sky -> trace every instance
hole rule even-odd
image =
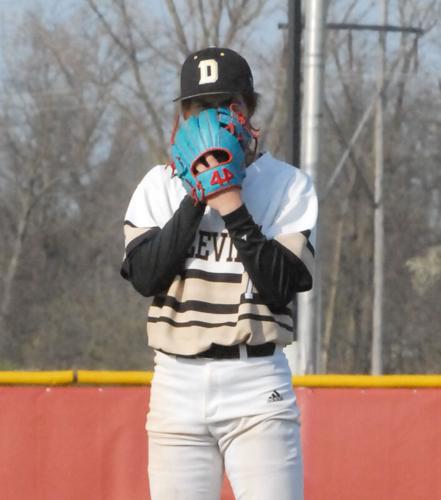
[[[79,6],[86,3],[86,0],[0,0],[0,38],[4,47],[20,23],[20,19],[26,10],[33,9],[44,12],[46,18],[55,21],[68,17]],[[283,34],[282,30],[278,27],[279,23],[286,23],[286,5],[288,0],[273,0],[269,3],[270,7],[259,22],[249,41],[252,47],[262,48],[261,52],[271,54],[271,45],[281,42]],[[441,29],[439,25],[429,35],[422,37],[419,43],[419,58],[422,67],[429,66],[432,74],[434,68],[438,68],[441,73],[440,41],[441,37]],[[358,0],[349,20],[367,23],[379,23],[381,0]],[[151,12],[158,17],[167,16],[165,3],[161,0],[138,0],[141,4],[148,5]],[[334,7],[328,21],[339,22],[348,4],[352,3],[352,0],[333,0]],[[390,24],[399,24],[397,16],[397,7],[399,0],[390,0],[389,19]],[[399,35],[391,33],[388,37],[388,53],[392,52],[399,42]],[[112,0],[98,0],[99,5],[110,4]],[[368,34],[369,40],[375,41],[376,33]],[[178,10],[180,5],[187,0],[175,0]],[[263,65],[262,61],[250,60],[251,65],[259,64]],[[376,54],[372,54],[374,68],[376,60]],[[414,0],[416,5],[423,3],[418,0]],[[359,38],[367,35],[354,34]],[[259,84],[259,74],[255,82]],[[1,72],[1,58],[0,60],[0,74]],[[374,78],[375,71],[371,74]],[[306,5],[306,0],[302,3]],[[247,57],[246,50],[244,54]]]
[[[79,5],[87,3],[83,0],[0,0],[0,26],[4,36],[8,36],[18,24],[23,13],[28,9],[43,10],[48,19],[61,19],[70,15]],[[286,17],[283,11],[285,0],[272,0],[272,6],[275,6],[267,14],[258,29],[267,36],[273,33],[277,35],[279,22],[286,22]],[[163,16],[167,15],[165,6],[163,0],[138,0],[142,3],[149,4],[149,10],[159,16]],[[112,3],[108,0],[98,0],[98,5],[107,4]],[[180,3],[185,3],[185,0],[174,0],[178,8]]]

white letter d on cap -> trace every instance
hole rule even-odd
[[[199,84],[215,83],[218,79],[218,62],[214,59],[208,59],[206,60],[201,60],[198,66],[200,70],[200,77]]]

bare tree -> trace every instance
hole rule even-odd
[[[179,67],[187,53],[207,45],[227,45],[239,50],[251,63],[262,102],[255,121],[262,129],[262,146],[282,157],[286,109],[286,53],[282,29],[267,36],[268,20],[275,9],[287,9],[285,0],[166,1],[153,11],[145,0],[88,0],[66,18],[48,22],[40,11],[26,17],[11,45],[2,46],[4,62],[0,116],[0,229],[2,233],[0,293],[0,367],[55,368],[69,367],[148,368],[151,354],[145,348],[144,320],[140,310],[147,306],[118,276],[122,249],[122,219],[133,187],[153,164],[168,161],[168,139],[175,111],[172,100],[178,93]],[[440,2],[393,1],[393,23],[410,24],[431,30],[416,43],[411,35],[396,35],[388,50],[389,82],[385,119],[385,198],[386,255],[384,316],[385,320],[385,371],[437,371],[441,357],[441,344],[434,325],[439,324],[439,282],[437,252],[441,240],[440,113],[439,49]],[[361,131],[337,175],[333,171],[350,143],[353,133],[375,96],[372,54],[376,39],[367,33],[329,32],[327,48],[323,147],[324,153],[317,186],[321,201],[318,256],[321,267],[323,301],[322,370],[340,372],[367,372],[369,368],[372,298],[372,244],[373,182],[371,121],[368,113]],[[376,2],[333,0],[330,20],[360,22],[370,16]],[[326,188],[331,178],[337,179],[330,189]]]
[[[368,352],[370,348],[370,319],[367,314],[371,309],[371,280],[370,276],[372,236],[369,222],[372,214],[372,196],[371,141],[366,132],[357,142],[346,164],[348,168],[354,168],[355,180],[349,204],[349,214],[353,214],[344,231],[334,230],[341,225],[335,225],[335,204],[340,199],[345,214],[346,197],[339,195],[348,181],[340,177],[341,186],[335,185],[333,194],[328,196],[321,205],[325,215],[321,237],[325,264],[332,272],[330,278],[325,272],[325,301],[326,307],[324,344],[323,361],[330,360],[330,369],[342,371],[366,371],[368,364]],[[373,84],[369,70],[372,48],[367,35],[346,33],[331,33],[328,67],[328,75],[332,75],[332,83],[327,86],[327,126],[344,149],[348,143],[348,137],[360,116],[361,106],[367,106],[367,95],[373,95]],[[393,218],[392,214],[397,209],[402,211],[402,202],[405,191],[401,186],[394,185],[391,176],[400,163],[402,157],[397,146],[407,126],[406,94],[421,91],[422,82],[416,80],[417,73],[413,72],[417,54],[415,36],[402,35],[398,48],[390,48],[388,65],[392,69],[388,78],[389,96],[387,105],[386,148],[386,226]],[[403,261],[396,262],[397,253],[393,245],[401,245],[409,237],[400,232],[403,224],[386,231],[387,245],[385,319],[386,326],[385,349],[387,356],[400,351],[401,338],[394,324],[399,327],[393,312],[399,307],[401,297],[393,300],[398,288],[395,283],[403,282],[403,276],[397,277],[397,268]],[[439,18],[439,10],[432,1],[418,5],[418,13],[413,2],[399,2],[396,20],[404,25],[421,26],[430,30]],[[353,2],[334,2],[335,9],[347,8],[348,13],[351,9],[354,23],[358,12]],[[389,370],[398,368],[388,359],[387,365]],[[334,287],[338,275],[339,293]],[[339,252],[343,252],[345,260],[338,259]],[[334,246],[329,245],[332,237],[335,241]],[[366,259],[357,264],[363,254]],[[401,317],[411,319],[400,311]],[[334,256],[327,249],[334,248]],[[343,263],[349,258],[348,267]],[[358,213],[359,221],[353,218]],[[335,270],[340,262],[340,271]]]
[[[0,262],[4,271],[0,285],[1,325],[0,366],[59,367],[77,365],[127,367],[146,366],[144,324],[139,309],[142,303],[118,277],[122,246],[122,217],[134,184],[153,164],[167,159],[167,129],[171,127],[173,108],[170,102],[175,92],[179,66],[185,53],[202,43],[202,28],[194,30],[192,15],[204,16],[208,36],[239,43],[250,31],[265,2],[222,2],[202,11],[200,2],[189,3],[185,11],[173,11],[173,2],[168,3],[169,20],[167,27],[151,20],[139,2],[115,0],[106,8],[100,3],[89,0],[86,9],[75,10],[69,19],[47,24],[40,12],[29,13],[11,48],[3,47],[8,70],[7,79],[4,83],[8,98],[0,113],[2,140],[0,144],[1,212],[0,221],[5,243],[0,252]],[[182,52],[177,52],[169,31],[179,19],[183,27]],[[228,24],[234,16],[234,27]],[[241,5],[245,10],[238,15]]]

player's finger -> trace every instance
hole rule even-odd
[[[205,154],[205,159],[208,164],[209,167],[214,167],[218,165],[219,165],[219,161],[217,160],[213,154],[209,153],[206,156]]]
[[[200,173],[209,168],[215,167],[219,165],[223,155],[226,154],[222,151],[216,151],[212,153],[208,153],[201,158],[195,165],[194,170],[199,173]]]
[[[193,173],[200,173],[207,169],[207,166],[200,162],[197,162],[193,168]]]

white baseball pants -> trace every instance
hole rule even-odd
[[[284,354],[279,347],[273,356],[247,358],[246,350],[241,348],[241,360],[188,359],[171,356],[158,352],[155,358],[155,372],[152,384],[150,406],[147,422],[149,441],[149,481],[152,500],[219,500],[224,467],[237,500],[303,500],[303,468],[300,441],[299,414],[291,382],[291,373]]]

